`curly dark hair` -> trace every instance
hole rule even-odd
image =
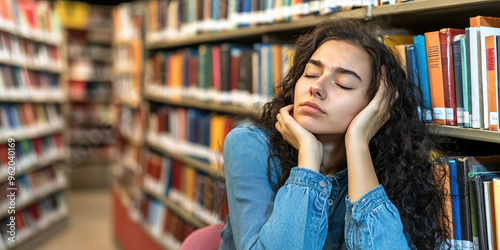
[[[390,112],[390,118],[369,143],[369,147],[377,177],[384,188],[389,198],[399,211],[405,232],[409,239],[409,246],[419,249],[434,249],[450,238],[449,226],[450,220],[445,209],[445,181],[446,171],[444,167],[437,167],[437,157],[431,158],[431,152],[439,152],[439,143],[428,133],[419,110],[422,105],[422,94],[416,85],[410,81],[394,53],[384,43],[380,26],[375,23],[346,18],[324,21],[311,32],[299,37],[295,44],[295,53],[292,65],[287,74],[277,86],[274,99],[265,105],[262,116],[255,123],[269,131],[269,139],[268,178],[275,191],[285,184],[293,167],[297,166],[298,151],[284,140],[279,132],[275,129],[276,117],[282,107],[293,103],[295,84],[302,75],[306,64],[314,52],[325,42],[331,40],[347,41],[361,48],[368,53],[371,59],[372,78],[366,94],[370,101],[377,92],[384,67],[388,86],[385,97],[395,101]],[[279,173],[278,183],[273,183],[271,179],[272,172]],[[276,165],[278,169],[272,169],[272,165]],[[280,163],[271,164],[272,161]]]

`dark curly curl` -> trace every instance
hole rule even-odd
[[[395,101],[390,112],[390,118],[372,139],[369,145],[370,152],[378,179],[384,188],[389,198],[399,211],[405,232],[409,239],[409,246],[419,249],[434,249],[440,246],[450,237],[448,227],[450,220],[445,211],[444,201],[446,197],[444,183],[446,172],[444,168],[436,168],[436,158],[431,158],[431,152],[438,150],[439,143],[428,133],[418,108],[423,107],[421,91],[410,81],[395,55],[385,46],[378,26],[372,22],[366,22],[353,19],[338,19],[327,21],[319,25],[310,33],[300,36],[295,45],[295,54],[292,67],[284,78],[277,86],[275,98],[264,106],[263,116],[255,122],[270,132],[269,142],[270,154],[268,161],[268,177],[276,192],[286,181],[292,168],[297,166],[298,151],[283,140],[281,135],[274,127],[280,108],[293,103],[295,84],[302,75],[306,64],[318,47],[328,40],[338,40],[347,41],[363,49],[370,55],[373,75],[366,94],[371,101],[378,89],[383,67],[388,84],[387,92],[385,97]],[[272,172],[280,173],[277,184],[271,181]],[[271,169],[271,161],[279,160],[279,169]],[[398,92],[400,97],[395,99]]]

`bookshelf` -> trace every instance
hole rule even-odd
[[[214,166],[222,163],[215,152],[221,148],[224,134],[220,135],[218,146],[197,145],[203,143],[190,141],[188,124],[199,123],[201,127],[212,125],[211,118],[221,116],[221,120],[227,121],[234,115],[247,114],[258,116],[261,112],[261,105],[272,97],[272,88],[262,85],[257,96],[255,83],[251,83],[252,89],[251,93],[244,92],[244,87],[227,90],[228,94],[237,97],[226,99],[218,99],[218,92],[223,92],[218,85],[204,84],[198,72],[200,65],[196,63],[195,70],[189,69],[191,55],[196,55],[199,60],[200,53],[210,45],[221,50],[223,44],[237,45],[238,54],[247,49],[256,50],[255,43],[262,43],[282,46],[280,55],[286,58],[287,43],[293,40],[301,34],[327,19],[342,17],[351,17],[361,19],[377,19],[382,22],[390,33],[417,34],[440,29],[444,27],[468,27],[470,17],[479,15],[488,16],[498,16],[500,2],[492,0],[419,0],[392,5],[366,6],[358,8],[344,7],[342,12],[335,12],[322,7],[318,10],[319,14],[309,14],[270,21],[251,15],[259,21],[250,21],[242,25],[227,23],[228,20],[217,23],[200,13],[194,13],[193,9],[173,14],[166,11],[171,8],[176,10],[179,6],[170,6],[159,1],[147,1],[146,6],[144,45],[143,87],[141,99],[145,100],[145,131],[142,140],[137,140],[125,132],[119,132],[126,145],[131,144],[145,149],[140,165],[132,161],[121,169],[129,168],[132,173],[128,183],[137,183],[136,174],[141,173],[142,183],[138,185],[141,196],[141,211],[132,211],[129,207],[127,218],[135,218],[134,230],[138,230],[146,236],[140,240],[164,249],[176,248],[176,242],[181,243],[184,235],[174,235],[168,230],[177,226],[169,224],[163,234],[156,232],[158,225],[150,222],[151,218],[145,215],[152,207],[159,206],[161,211],[170,211],[158,213],[156,219],[168,213],[177,215],[186,224],[195,228],[218,223],[217,220],[205,220],[191,210],[188,195],[182,192],[172,194],[151,189],[148,185],[157,185],[161,180],[148,184],[149,180],[156,172],[174,174],[166,167],[170,161],[179,162],[183,169],[188,169],[212,178],[215,182],[224,180],[223,170]],[[500,132],[449,126],[427,125],[433,135],[465,140],[466,144],[470,142],[478,142],[480,147],[488,147],[482,142],[496,144],[500,143]],[[205,82],[216,81],[212,78],[223,77],[224,72],[229,72],[231,68],[217,69],[207,67],[210,75],[204,75]],[[120,104],[131,109],[137,106],[135,101],[118,98]],[[121,229],[115,228],[115,236],[125,246],[130,243],[120,233]],[[116,75],[134,75],[136,70],[114,69]],[[241,121],[231,121],[218,128],[227,131]],[[123,39],[114,43],[115,47],[125,46],[131,42]],[[184,63],[182,67],[169,65],[170,60]],[[207,119],[189,119],[190,112],[195,117],[202,116]],[[282,61],[281,68],[273,69],[279,71],[287,69]],[[125,204],[130,198],[115,199]],[[180,67],[182,75],[172,76]],[[117,188],[123,193],[124,187],[117,184]],[[125,182],[122,177],[116,177],[121,183]],[[156,156],[163,160],[150,160]],[[213,76],[214,72],[220,72],[219,76]],[[269,51],[277,48],[270,46]],[[238,71],[240,75],[246,72]],[[271,91],[266,93],[265,88]]]
[[[15,215],[16,233],[15,242],[8,240],[9,235],[5,226],[0,231],[0,249],[29,249],[62,231],[67,225],[69,214],[65,197],[67,192],[67,178],[62,167],[66,165],[67,159],[64,151],[68,141],[66,117],[68,113],[66,74],[66,41],[60,22],[49,1],[40,1],[20,4],[16,1],[0,1],[1,8],[0,21],[0,118],[0,181],[2,196],[0,200],[0,220],[6,225],[11,222],[12,215],[9,211],[8,188],[14,185],[16,194]],[[15,152],[14,158],[9,158],[9,152]],[[13,159],[15,163],[14,173],[11,170]],[[13,14],[18,13],[26,18],[19,18]]]
[[[103,5],[92,5],[82,2],[60,2],[56,2],[56,8],[66,30],[67,50],[67,93],[70,112],[67,118],[69,137],[71,174],[70,172],[70,188],[75,189],[93,189],[110,187],[111,179],[111,167],[116,159],[115,150],[116,141],[113,133],[116,120],[116,113],[112,98],[113,94],[112,41],[113,30],[111,18],[111,7]]]

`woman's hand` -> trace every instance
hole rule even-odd
[[[359,113],[356,116],[351,122],[346,133],[346,144],[354,140],[363,143],[367,145],[374,136],[379,130],[388,120],[390,116],[390,111],[392,104],[385,96],[387,85],[385,77],[382,77],[379,88],[375,96],[367,106]],[[385,70],[382,70],[382,75],[385,76]]]
[[[277,116],[277,121],[274,127],[282,134],[283,139],[299,151],[298,165],[303,168],[307,168],[319,172],[322,159],[323,148],[321,142],[317,140],[313,134],[302,127],[290,114],[293,109],[293,105],[289,105],[282,108]]]

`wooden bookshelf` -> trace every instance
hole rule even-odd
[[[43,43],[49,45],[57,46],[61,46],[62,41],[63,39],[54,34],[47,32],[37,32],[39,33],[33,32],[22,32],[16,27],[12,29],[6,27],[2,25],[0,25],[0,31],[8,33],[17,37],[18,37],[30,40],[36,42]]]
[[[210,102],[206,102],[195,100],[173,100],[149,93],[146,96],[147,99],[151,101],[162,103],[174,106],[178,106],[182,107],[200,109],[210,111],[240,115],[244,114],[256,116],[260,115],[261,111],[260,109],[246,106],[240,106],[229,104],[222,104]]]
[[[498,131],[483,130],[479,129],[465,128],[453,126],[441,125],[428,125],[428,130],[429,128],[430,133],[438,135],[451,137],[479,141],[496,143],[500,143],[500,132]]]
[[[172,152],[166,149],[160,145],[149,140],[147,140],[146,145],[151,148],[163,154],[168,157],[175,159],[191,167],[201,171],[208,174],[208,175],[217,179],[224,180],[224,175],[222,170],[213,169],[209,164],[193,158],[186,156],[182,154]]]
[[[62,68],[58,69],[54,69],[54,67],[49,65],[44,66],[34,65],[33,64],[16,62],[11,60],[4,60],[0,59],[0,64],[8,65],[12,66],[16,66],[28,69],[29,70],[39,71],[44,72],[50,73],[59,74],[61,73],[63,69]]]
[[[52,188],[47,192],[46,192],[41,195],[37,195],[36,197],[32,197],[32,198],[21,203],[17,203],[16,206],[16,211],[21,211],[30,206],[40,201],[40,199],[53,195],[61,191],[67,191],[67,185],[65,184],[61,186],[56,186]],[[6,209],[5,211],[0,212],[0,218],[4,218],[8,216],[9,214]]]
[[[163,204],[177,215],[183,219],[188,223],[197,228],[202,228],[200,227],[208,226],[208,224],[201,221],[195,218],[191,215],[186,212],[183,208],[175,203],[165,196],[156,194],[156,193],[146,189],[144,189],[144,192],[163,203]]]
[[[366,7],[335,13],[325,16],[310,16],[302,18],[296,21],[276,23],[249,28],[238,29],[216,33],[210,33],[173,39],[164,40],[156,42],[146,41],[146,49],[167,49],[198,44],[238,39],[254,36],[260,36],[263,34],[301,30],[315,26],[323,21],[331,18],[348,17],[363,19],[371,17],[387,17],[404,16],[408,19],[407,15],[411,15],[412,17],[419,16],[423,18],[434,15],[440,15],[448,13],[463,14],[455,17],[457,19],[470,17],[465,13],[470,12],[471,8],[478,10],[487,10],[493,8],[500,8],[500,2],[493,0],[420,0],[400,4],[379,6],[370,8]],[[409,18],[411,21],[415,18]]]

